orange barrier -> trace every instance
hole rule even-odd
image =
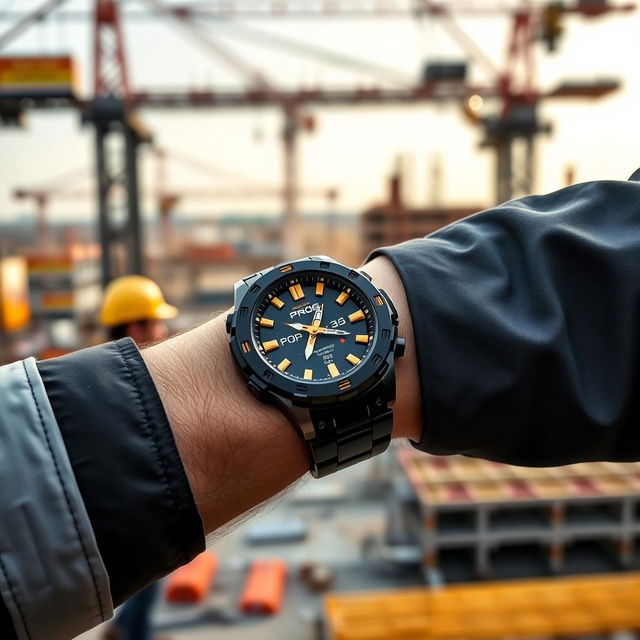
[[[262,559],[254,561],[245,584],[239,605],[241,610],[247,613],[260,613],[273,614],[279,611],[282,604],[287,574],[286,564],[282,560],[272,559]]]
[[[168,577],[166,591],[166,598],[168,602],[177,603],[195,603],[203,601],[209,590],[217,568],[218,562],[217,556],[212,552],[204,551],[189,563],[177,569]]]

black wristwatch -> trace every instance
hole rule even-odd
[[[395,357],[403,356],[405,340],[398,336],[397,313],[388,295],[374,286],[365,272],[347,267],[325,256],[320,256],[284,263],[254,274],[236,282],[234,290],[234,312],[228,315],[226,325],[233,357],[244,380],[259,399],[278,406],[302,433],[310,448],[312,476],[322,477],[383,452],[389,445],[393,423],[392,406],[395,399]]]

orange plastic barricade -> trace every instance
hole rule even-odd
[[[246,613],[260,613],[273,614],[279,611],[282,604],[287,573],[287,567],[284,561],[276,559],[260,559],[254,561],[251,568],[244,587],[240,601],[240,609]]]
[[[166,598],[168,602],[177,603],[196,603],[202,601],[206,596],[209,590],[217,568],[218,562],[217,556],[212,552],[204,551],[187,564],[177,569],[168,577],[166,591]]]

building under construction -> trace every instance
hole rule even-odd
[[[640,529],[637,496],[640,479],[640,465],[636,463],[586,463],[554,468],[522,468],[459,456],[440,457],[404,450],[398,455],[402,470],[395,487],[398,502],[394,504],[393,521],[406,527],[406,534],[420,546],[426,579],[433,584],[491,578],[511,578],[622,570],[640,567],[637,545]]]
[[[364,211],[361,218],[361,234],[364,257],[378,247],[390,245],[416,238],[423,237],[447,225],[485,209],[482,205],[460,207],[439,205],[420,207],[411,206],[406,201],[403,194],[403,177],[400,171],[395,171],[390,177],[388,183],[388,195],[387,202],[372,207]]]

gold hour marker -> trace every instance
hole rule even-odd
[[[364,319],[365,316],[363,311],[359,308],[358,310],[349,315],[348,318],[351,323],[355,323],[360,321]]]
[[[340,373],[335,363],[331,363],[327,365],[328,370],[331,377],[337,377]]]
[[[324,282],[318,282],[316,285],[315,292],[316,296],[323,296],[324,292]]]
[[[248,353],[251,349],[251,346],[249,342],[248,341],[244,341],[241,345],[242,350],[244,353]]]
[[[359,334],[355,336],[355,342],[357,343],[364,344],[368,344],[369,340],[369,336],[365,334],[366,335],[363,335]]]
[[[277,340],[271,340],[262,343],[262,346],[265,352],[269,352],[275,350],[279,348],[279,344]]]
[[[336,303],[341,306],[346,302],[349,297],[348,293],[344,291],[340,293],[336,299]]]
[[[346,360],[351,364],[355,366],[356,365],[360,362],[360,358],[352,354],[350,354],[346,356]]]
[[[274,320],[269,319],[264,317],[262,317],[261,319],[260,317],[259,325],[262,327],[272,328],[275,325]]]
[[[277,368],[281,371],[284,372],[291,364],[290,360],[286,358],[285,358],[278,364]]]
[[[304,298],[304,292],[301,285],[300,284],[296,284],[289,287],[289,291],[294,301]]]
[[[374,300],[378,306],[383,306],[384,304],[384,299],[379,295],[377,296],[375,296]]]
[[[307,380],[312,380],[313,373],[312,369],[305,369],[304,372],[304,379]]]
[[[272,305],[278,309],[280,309],[284,306],[284,302],[277,297],[274,296],[270,301]]]

